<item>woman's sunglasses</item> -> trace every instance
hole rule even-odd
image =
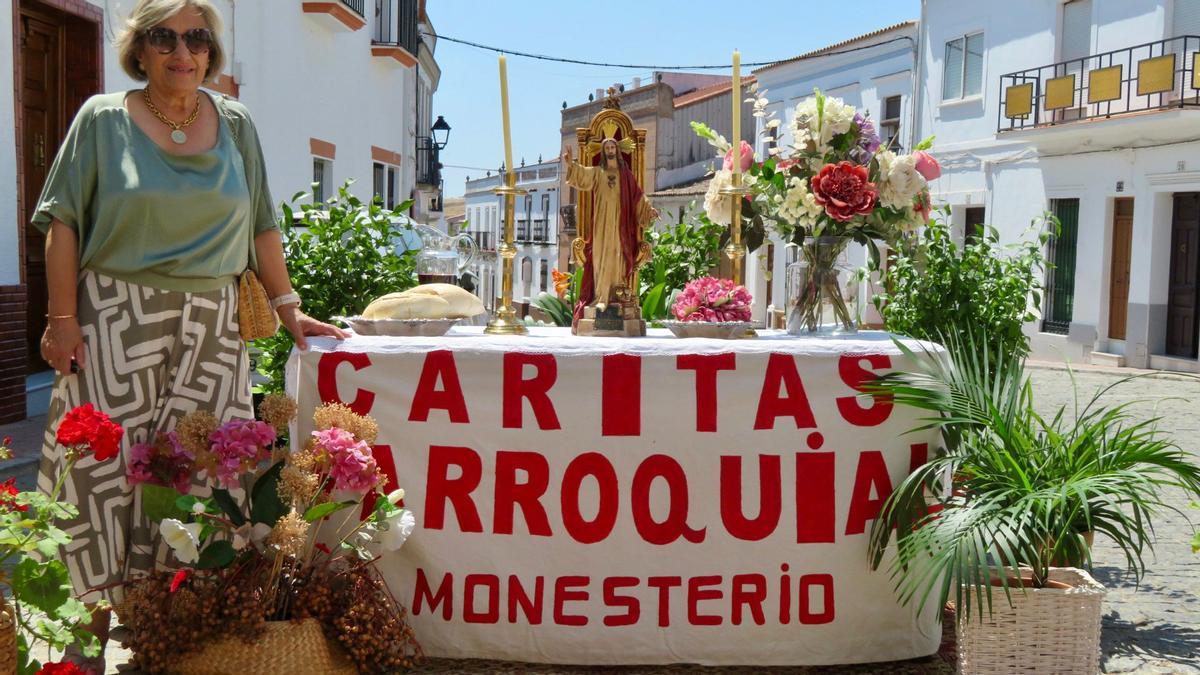
[[[211,49],[212,40],[211,31],[204,28],[191,29],[184,32],[181,36],[173,30],[168,28],[157,27],[146,31],[146,37],[150,46],[157,52],[164,55],[172,53],[176,50],[180,36],[183,39],[189,51],[193,54],[207,53]]]

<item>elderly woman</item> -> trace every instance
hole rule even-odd
[[[126,429],[121,459],[105,463],[83,460],[70,477],[64,494],[80,508],[80,516],[65,527],[74,539],[64,552],[77,592],[91,591],[86,600],[120,599],[120,582],[155,566],[155,533],[141,513],[139,494],[125,480],[124,454],[132,444],[154,440],[155,432],[171,430],[182,415],[197,409],[212,411],[220,420],[252,416],[247,353],[238,328],[236,279],[254,261],[273,308],[302,350],[309,335],[346,336],[341,330],[304,315],[290,284],[256,130],[244,106],[200,91],[201,84],[222,72],[221,18],[208,0],[140,0],[117,42],[122,67],[145,88],[93,97],[78,112],[48,177],[32,223],[47,234],[48,326],[41,343],[41,355],[58,371],[47,430],[41,476],[43,484],[57,474],[62,459],[53,435],[65,410],[90,402]],[[109,616],[96,612],[95,633],[105,640]]]

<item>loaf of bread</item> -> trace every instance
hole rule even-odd
[[[484,312],[484,306],[480,299],[466,290],[451,284],[425,284],[402,292],[389,294],[377,299],[368,305],[361,315],[366,319],[434,319],[471,317]]]

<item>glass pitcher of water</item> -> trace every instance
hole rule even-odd
[[[422,240],[422,248],[417,257],[416,270],[420,284],[443,283],[458,285],[461,274],[478,252],[477,244],[470,235],[464,233],[452,237],[437,229],[423,224],[416,224],[412,228]]]

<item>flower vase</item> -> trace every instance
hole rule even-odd
[[[845,258],[845,249],[851,240],[847,237],[820,237],[806,240],[800,248],[801,259],[786,268],[787,333],[795,335],[844,335],[857,333],[858,291],[852,267]]]

